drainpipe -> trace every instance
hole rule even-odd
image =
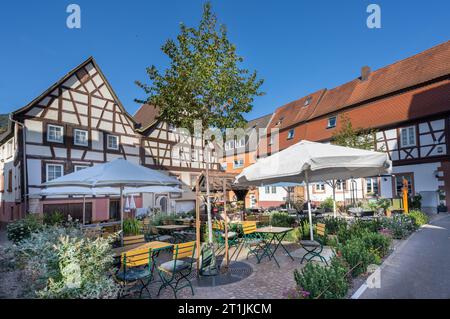
[[[23,164],[22,162],[23,168],[23,175],[24,185],[23,189],[24,197],[24,206],[25,214],[27,214],[28,210],[28,194],[26,194],[28,190],[27,183],[27,170],[26,149],[26,128],[24,124],[13,119],[12,114],[11,112],[9,115],[9,120],[14,123],[21,127],[22,127],[22,132],[23,132],[22,136],[23,150],[23,156],[22,154],[23,160]]]

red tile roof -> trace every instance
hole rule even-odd
[[[149,126],[153,124],[156,120],[159,114],[159,108],[152,105],[147,104],[143,104],[137,111],[134,115],[134,119],[139,123],[141,124],[141,129],[145,129]]]

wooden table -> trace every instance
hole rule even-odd
[[[154,226],[159,230],[161,230],[167,234],[172,234],[173,238],[174,238],[175,242],[181,242],[186,239],[185,238],[184,235],[182,235],[174,233],[176,231],[178,231],[191,228],[190,226],[184,225],[163,225],[159,226]]]
[[[286,248],[282,243],[282,241],[286,235],[290,231],[294,229],[290,227],[267,226],[256,229],[256,233],[265,234],[270,236],[270,240],[264,239],[265,244],[263,250],[260,260],[266,255],[269,259],[273,258],[278,266],[280,266],[275,256],[277,249],[281,246],[292,260],[294,259]],[[273,243],[275,247],[272,251],[271,246]]]
[[[126,246],[115,248],[113,250],[115,257],[120,257],[123,253],[137,249],[141,249],[145,248],[152,249],[160,249],[169,248],[173,246],[173,244],[166,242],[156,241],[152,241],[150,242],[144,243],[140,243]]]

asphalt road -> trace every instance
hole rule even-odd
[[[432,222],[416,232],[392,254],[388,258],[383,265],[381,269],[381,284],[380,288],[368,288],[360,297],[360,299],[411,299],[450,298],[450,216],[446,213],[445,216],[439,216]]]

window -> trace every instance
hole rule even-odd
[[[74,129],[74,143],[75,145],[84,146],[88,146],[88,132],[84,130],[76,129]]]
[[[281,125],[284,119],[284,117],[280,117],[278,121],[276,123],[277,126]]]
[[[47,164],[46,169],[46,180],[47,182],[60,177],[63,176],[63,165],[59,164]]]
[[[64,132],[63,131],[63,127],[61,126],[52,125],[48,125],[47,130],[47,141],[50,142],[63,143],[63,136]]]
[[[341,191],[343,191],[347,189],[347,185],[345,184],[347,184],[345,180],[337,180],[336,183],[336,190]]]
[[[334,117],[330,117],[328,120],[328,124],[327,128],[334,128],[336,125],[337,119],[335,115]]]
[[[227,162],[223,162],[225,163],[221,163],[221,167],[223,171],[224,169],[224,171],[227,170]]]
[[[403,179],[406,179],[408,183],[408,196],[412,196],[413,194],[414,185],[413,184],[414,182],[412,173],[403,173],[405,174],[400,174],[395,176],[394,183],[395,183],[394,187],[395,187],[396,194],[398,197],[402,197],[403,181]]]
[[[13,178],[13,173],[11,168],[8,172],[8,186],[7,191],[11,193],[13,190],[12,184]]]
[[[274,137],[275,136],[271,135],[269,141],[269,145],[273,145],[274,143]]]
[[[310,105],[312,98],[313,97],[309,97],[305,100],[304,105],[305,108],[307,106]]]
[[[89,166],[83,165],[75,165],[74,168],[74,172],[75,172],[79,171],[88,167]]]
[[[326,191],[325,190],[325,184],[323,183],[316,183],[314,187],[314,190],[320,192]]]
[[[265,193],[268,194],[270,193],[270,188],[271,187],[267,186],[265,188]]]
[[[9,158],[13,156],[13,140],[11,140],[5,145],[7,145],[6,152],[7,152],[6,154],[6,158]]]
[[[107,135],[107,148],[109,149],[118,150],[119,147],[118,136],[111,135]]]
[[[235,142],[234,140],[230,140],[232,141],[227,141],[225,144],[225,150],[230,150],[234,148]]]
[[[294,136],[294,131],[295,133],[294,129],[290,129],[288,132],[287,140],[288,139],[292,139]]]
[[[416,141],[415,126],[409,126],[411,127],[401,128],[400,133],[400,138],[401,146],[404,147],[409,147],[414,146],[416,145]]]
[[[370,194],[377,195],[379,194],[379,187],[378,180],[375,176],[374,178],[366,178],[366,194]]]
[[[274,186],[272,186],[271,189],[272,194],[276,194],[277,192],[277,188]]]
[[[242,137],[242,138],[238,140],[235,142],[236,148],[243,147],[245,146],[245,137]]]
[[[244,165],[244,160],[242,159],[236,159],[238,160],[234,160],[233,167],[233,168],[237,169],[235,168],[242,168]]]

